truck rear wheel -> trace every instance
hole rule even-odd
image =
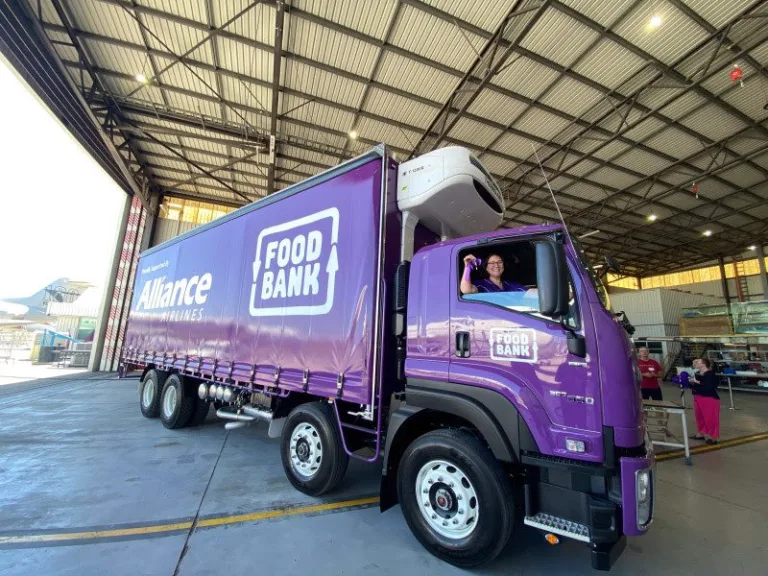
[[[469,432],[454,430],[439,430],[422,435],[406,449],[400,461],[397,480],[398,496],[408,525],[420,543],[434,555],[447,562],[465,568],[478,566],[495,558],[505,547],[512,533],[514,517],[514,504],[510,481],[488,448]]]
[[[139,391],[140,407],[142,415],[147,418],[155,418],[160,414],[161,404],[161,393],[168,374],[164,372],[155,370],[149,370],[139,385]]]
[[[286,420],[281,437],[281,458],[285,472],[290,482],[297,490],[312,496],[318,496],[335,488],[343,478],[348,465],[348,456],[344,451],[335,417],[329,404],[311,403],[301,405],[293,409]]]
[[[183,427],[188,423],[195,406],[195,397],[190,394],[181,377],[176,374],[172,374],[167,379],[163,388],[161,404],[160,418],[164,426],[169,429],[175,429]]]

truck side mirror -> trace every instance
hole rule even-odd
[[[536,243],[536,268],[539,303],[539,310],[541,314],[551,317],[556,317],[566,315],[569,309],[569,295],[567,269],[564,246],[560,243],[552,241],[541,241]]]

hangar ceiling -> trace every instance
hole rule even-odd
[[[765,239],[768,228],[768,7],[765,0],[431,0],[139,0],[1,0],[0,34],[31,28],[19,41],[51,49],[82,103],[101,126],[141,190],[240,205],[290,185],[383,141],[400,160],[447,144],[470,147],[498,180],[508,201],[504,225],[513,227],[557,218],[537,158],[541,161],[566,219],[591,253],[617,255],[631,274],[644,275],[673,270],[744,251],[746,246]]]

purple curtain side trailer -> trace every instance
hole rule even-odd
[[[320,495],[339,485],[351,456],[382,466],[381,510],[399,503],[413,535],[434,555],[460,567],[476,566],[496,558],[511,536],[515,515],[545,534],[584,541],[590,549],[593,568],[608,570],[626,546],[626,536],[642,536],[652,524],[655,481],[654,455],[643,426],[636,357],[625,325],[611,311],[606,290],[580,246],[559,223],[500,230],[505,201],[495,181],[466,148],[446,147],[398,164],[383,146],[142,253],[136,276],[120,371],[143,369],[139,387],[140,412],[170,428],[200,425],[212,406],[229,430],[267,421],[270,437],[280,438],[282,465],[291,484],[305,494]]]

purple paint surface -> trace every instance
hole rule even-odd
[[[126,350],[183,356],[201,356],[211,361],[243,363],[234,370],[246,376],[256,364],[256,382],[271,383],[278,368],[281,383],[299,385],[304,370],[310,370],[310,392],[320,395],[335,395],[338,375],[344,375],[343,400],[370,404],[374,355],[375,296],[378,273],[377,247],[379,242],[382,176],[382,159],[377,159],[279,201],[248,212],[142,256],[140,260],[125,340]]]

